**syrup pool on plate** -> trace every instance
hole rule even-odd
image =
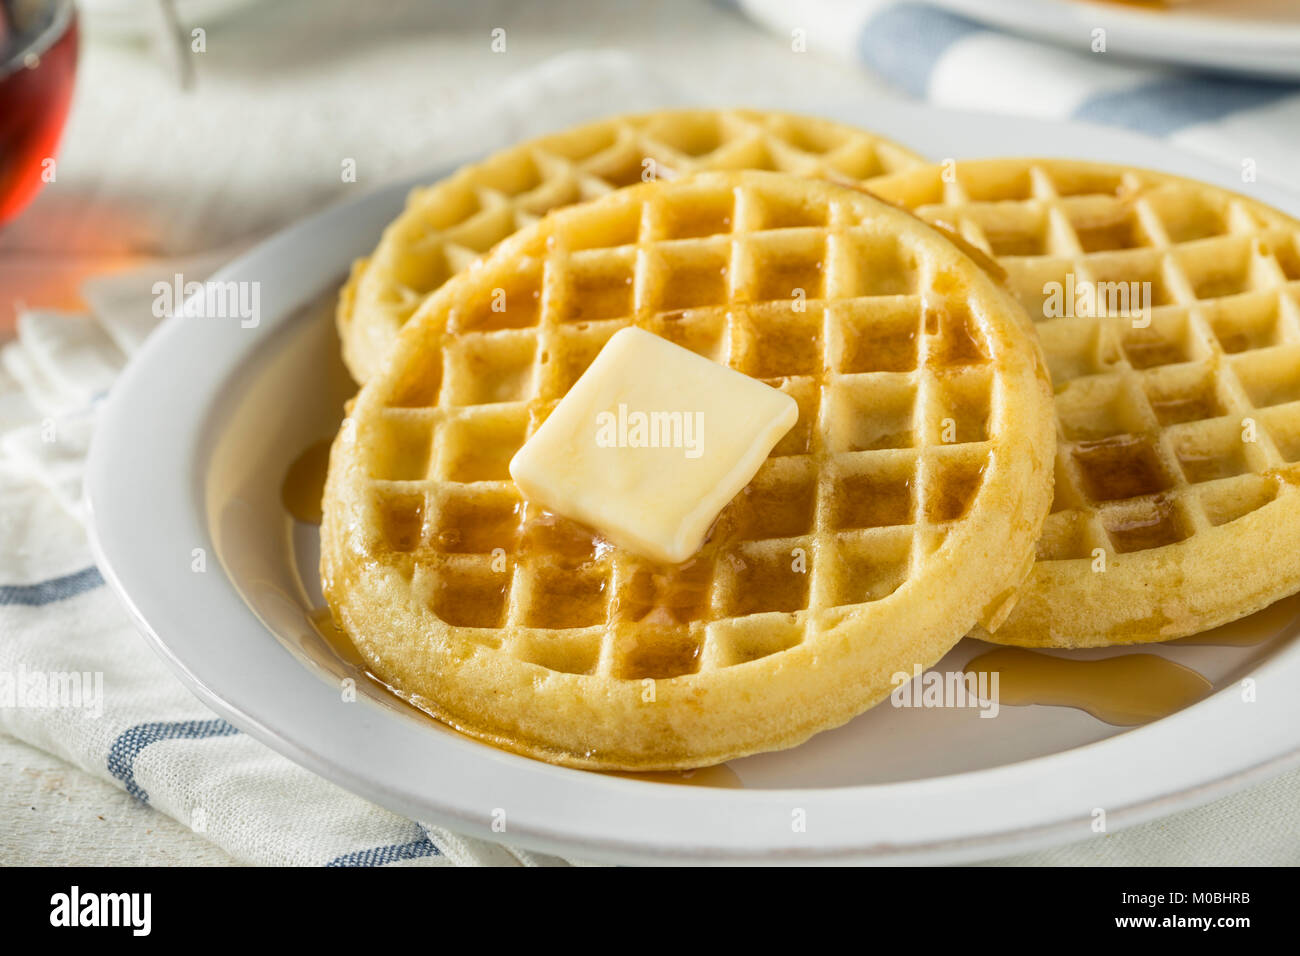
[[[1087,660],[1005,646],[982,654],[971,660],[964,669],[969,673],[997,673],[999,681],[997,696],[1001,704],[1014,705],[1040,704],[1078,708],[1107,723],[1119,726],[1137,726],[1172,714],[1206,697],[1213,690],[1211,683],[1199,673],[1160,656],[1145,653],[1127,654],[1103,659]]]

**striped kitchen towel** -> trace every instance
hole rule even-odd
[[[1253,159],[1259,178],[1298,188],[1300,182],[1300,84],[1194,72],[1120,59],[1111,53],[1092,53],[1090,34],[1081,34],[1077,50],[1049,45],[1033,39],[1004,33],[947,11],[938,4],[890,0],[732,0],[737,9],[789,41],[794,48],[833,55],[859,63],[904,94],[946,108],[1012,113],[1046,119],[1070,119],[1118,126],[1155,136],[1234,168]]]
[[[170,263],[94,282],[84,291],[95,315],[26,312],[20,316],[17,339],[0,348],[0,729],[125,789],[128,793],[201,833],[239,860],[251,863],[346,866],[470,864],[547,865],[564,861],[466,838],[399,817],[304,770],[206,710],[142,641],[94,564],[82,522],[81,475],[99,401],[152,320],[150,285],[179,265]],[[216,262],[191,262],[183,270],[197,278]]]

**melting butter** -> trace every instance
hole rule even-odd
[[[720,512],[752,479],[775,446],[798,421],[799,408],[792,396],[641,329],[630,326],[615,333],[547,418],[510,461],[509,472],[527,501],[593,528],[614,543],[658,562],[673,564],[686,561],[700,549]]]

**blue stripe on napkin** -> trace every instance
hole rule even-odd
[[[41,606],[72,597],[103,586],[104,581],[97,567],[92,565],[77,572],[33,584],[21,585],[0,585],[0,606]]]
[[[858,41],[858,53],[861,59],[886,79],[917,98],[926,97],[932,71],[946,50],[956,42],[983,29],[974,22],[929,6],[910,3],[900,3],[886,8],[869,19],[862,29]]]
[[[149,745],[161,740],[176,739],[199,739],[228,736],[239,733],[238,729],[223,719],[214,719],[142,723],[129,728],[115,739],[108,754],[107,767],[112,776],[123,783],[127,792],[144,803],[148,803],[148,795],[134,779],[134,762],[139,753]]]
[[[1300,92],[1296,85],[1256,80],[1181,75],[1160,79],[1134,87],[1098,93],[1084,101],[1073,113],[1075,119],[1124,127],[1155,136],[1167,135],[1187,127],[1218,120],[1235,113],[1267,105]]]
[[[408,843],[381,846],[342,855],[331,860],[324,865],[328,867],[367,867],[382,866],[392,862],[441,855],[436,846],[425,835]]]

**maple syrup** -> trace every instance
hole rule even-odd
[[[311,610],[307,616],[312,627],[329,649],[347,667],[350,677],[354,674],[374,688],[425,719],[435,719],[406,700],[393,688],[371,672],[362,656],[346,632],[336,624],[328,607]],[[701,787],[740,788],[744,786],[737,774],[725,764],[683,771],[623,772],[608,772],[607,775],[664,784]],[[448,724],[438,721],[439,725],[488,746],[492,745],[471,736]]]
[[[287,512],[296,520],[310,524],[320,524],[322,520],[322,500],[328,465],[331,439],[324,439],[310,445],[291,464],[286,472],[281,488],[281,501]]]
[[[1204,632],[1168,642],[1169,644],[1212,646],[1251,646],[1260,644],[1278,635],[1300,615],[1300,595],[1295,595],[1277,602],[1262,610],[1238,620]]]
[[[1151,494],[1166,490],[1172,485],[1161,466],[1159,458],[1149,437],[1125,434],[1092,441],[1076,443],[1072,452],[1083,479],[1085,490],[1093,501],[1119,500]]]
[[[56,153],[71,101],[78,47],[77,13],[71,3],[14,4],[7,0],[0,0],[0,225],[19,213],[35,196],[46,180],[47,166]]]
[[[340,660],[361,672],[380,686],[385,686],[366,670],[365,661],[345,631],[336,624],[328,607],[321,607],[308,612],[308,619],[316,633],[323,639],[329,648]]]
[[[1085,711],[1103,722],[1118,726],[1136,726],[1164,718],[1206,697],[1212,690],[1212,684],[1198,672],[1153,654],[1136,653],[1095,660],[1086,660],[1009,647],[996,649],[973,658],[964,668],[967,673],[998,672],[1000,704],[1018,706],[1035,704],[1072,707]]]
[[[1107,532],[1118,552],[1127,553],[1151,549],[1173,544],[1185,539],[1187,535],[1179,519],[1173,502],[1163,496],[1158,496],[1147,505],[1126,516],[1109,518],[1106,523]]]
[[[676,785],[723,788],[745,788],[738,774],[727,765],[723,764],[683,771],[653,771],[631,772],[617,771],[605,772],[605,775],[643,781]]]

